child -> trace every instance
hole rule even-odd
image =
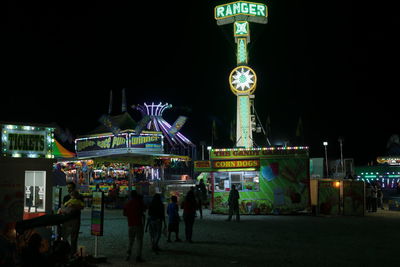
[[[171,196],[171,203],[168,205],[167,212],[169,218],[168,229],[168,238],[167,242],[171,242],[171,233],[175,231],[176,237],[176,242],[181,242],[181,241],[178,236],[179,232],[179,224],[180,220],[179,213],[179,208],[177,202],[177,197],[175,196]]]
[[[73,191],[71,194],[71,199],[64,203],[64,207],[60,209],[60,212],[58,213],[65,214],[70,214],[75,210],[81,210],[84,206],[84,205],[83,201],[79,199],[80,196],[78,192],[77,191]]]

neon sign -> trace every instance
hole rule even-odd
[[[42,127],[29,126],[13,125],[1,125],[1,151],[3,156],[17,157],[40,158],[44,157],[49,158],[53,158],[54,128]]]
[[[256,3],[244,1],[238,1],[222,5],[216,6],[214,10],[214,15],[216,20],[219,25],[227,24],[237,20],[242,20],[245,16],[247,21],[265,24],[267,23],[267,19],[268,13],[266,5],[261,3]]]

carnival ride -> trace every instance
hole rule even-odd
[[[195,146],[189,139],[179,132],[180,127],[182,127],[184,120],[181,124],[179,128],[177,127],[178,132],[174,134],[172,133],[175,127],[178,123],[176,122],[172,125],[163,118],[163,114],[165,110],[172,108],[172,105],[167,103],[163,104],[161,101],[158,105],[153,102],[150,104],[145,103],[142,105],[137,105],[136,109],[141,112],[143,118],[148,118],[148,122],[145,129],[152,131],[157,131],[161,132],[167,141],[165,144],[165,152],[173,154],[186,155],[192,157],[195,153]],[[178,121],[181,117],[176,120]]]

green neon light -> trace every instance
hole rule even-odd
[[[243,65],[247,64],[247,43],[245,38],[239,38],[237,44],[237,65]]]
[[[374,175],[366,175],[365,178],[375,178],[378,176]]]
[[[238,2],[229,3],[229,4],[220,5],[215,7],[215,19],[221,19],[238,15],[244,15],[262,17],[267,17],[267,6],[264,4],[258,3],[254,3],[242,1],[238,1]]]
[[[0,125],[2,129],[1,148],[2,146],[3,156],[17,157],[40,158],[53,158],[52,151],[54,140],[54,128],[47,127],[43,127],[20,125]]]
[[[242,21],[244,22],[235,22],[234,25],[234,35],[235,37],[242,36],[248,36],[249,34],[249,23],[246,21]]]
[[[249,109],[249,101],[248,96],[239,96],[240,113],[241,133],[241,138],[243,139],[243,143],[246,147],[250,147],[249,141],[249,136],[248,134],[250,129],[249,128],[249,116],[250,118]]]

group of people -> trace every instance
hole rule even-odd
[[[165,211],[163,203],[162,204],[161,194],[157,193],[153,196],[152,200],[148,208],[148,214],[147,221],[145,215],[146,209],[142,196],[138,194],[136,190],[132,190],[131,193],[131,198],[124,207],[123,211],[123,215],[127,217],[128,223],[128,234],[129,240],[126,259],[128,262],[131,257],[133,244],[136,240],[136,262],[143,262],[142,253],[144,232],[149,232],[151,241],[151,250],[157,254],[161,251],[159,243],[162,233],[166,234],[168,229],[168,237],[167,242],[172,242],[171,236],[174,232],[175,236],[175,242],[179,242],[183,241],[179,237],[179,224],[180,220],[178,201],[177,196],[171,196],[167,209],[168,219],[168,227],[165,218]],[[195,195],[195,191],[192,188],[186,195],[181,207],[183,208],[183,219],[185,223],[185,235],[187,243],[192,243],[193,226],[195,220],[197,204]]]
[[[142,253],[144,232],[150,232],[151,248],[154,253],[158,254],[161,250],[159,246],[159,242],[163,233],[167,238],[167,242],[183,242],[179,237],[180,220],[179,209],[183,210],[183,218],[185,229],[185,239],[187,243],[193,243],[193,227],[198,210],[201,219],[203,217],[202,206],[208,206],[207,195],[207,190],[203,181],[201,179],[199,184],[190,188],[180,205],[176,196],[171,196],[165,215],[165,210],[160,193],[156,193],[152,198],[151,203],[146,207],[144,203],[143,198],[136,190],[131,191],[130,199],[125,205],[123,209],[123,215],[127,217],[128,225],[128,235],[129,239],[127,251],[126,260],[130,260],[134,243],[136,242],[136,262],[143,262]],[[63,199],[63,204],[59,211],[60,214],[67,215],[69,219],[62,224],[59,229],[59,233],[60,241],[69,240],[69,255],[78,255],[77,248],[81,217],[81,211],[84,207],[84,202],[83,198],[76,189],[76,185],[72,182],[67,183],[68,194]],[[239,194],[233,184],[230,192],[228,201],[229,209],[229,216],[227,220],[230,221],[233,215],[236,215],[236,221],[240,221],[239,210]],[[31,246],[36,248],[38,241],[34,238]],[[168,217],[168,226],[166,220],[166,214]],[[175,238],[172,240],[173,234]]]
[[[383,193],[380,184],[376,183],[366,183],[366,188],[365,192],[366,196],[366,210],[369,212],[377,212],[377,208],[379,208],[384,209],[383,202]]]
[[[181,219],[179,213],[179,208],[177,196],[171,196],[170,201],[167,207],[168,223],[168,227],[165,218],[165,211],[160,192],[156,193],[153,197],[147,212],[148,216],[146,221],[146,209],[142,196],[138,194],[134,189],[131,193],[131,197],[124,207],[123,211],[123,215],[127,217],[128,223],[128,235],[129,239],[126,258],[126,262],[130,260],[134,243],[136,240],[136,262],[143,262],[142,253],[144,232],[149,232],[151,241],[151,250],[157,254],[161,251],[159,243],[162,233],[167,234],[167,242],[172,242],[171,235],[175,233],[175,242],[183,242],[179,237],[179,226]],[[192,239],[194,222],[197,214],[198,209],[202,219],[202,207],[203,203],[207,205],[207,196],[205,184],[201,179],[199,185],[190,188],[180,206],[183,211],[183,218],[185,226],[185,240],[189,243],[193,243]],[[230,221],[233,215],[236,214],[236,221],[240,221],[239,208],[239,193],[233,184],[228,198],[229,212],[229,216],[227,220]]]

